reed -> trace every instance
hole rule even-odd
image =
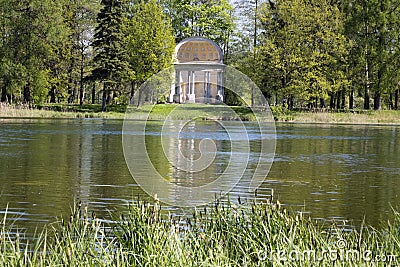
[[[294,111],[278,106],[272,106],[271,109],[276,121],[280,122],[315,123],[328,123],[351,124],[391,124],[400,125],[400,111],[396,110],[346,110],[334,111],[330,110],[316,111],[311,110],[305,111]]]
[[[194,210],[192,214],[179,216],[169,214],[161,208],[158,202],[151,204],[138,201],[131,206],[128,213],[117,217],[112,224],[100,220],[79,205],[73,210],[70,218],[50,225],[33,239],[23,240],[20,235],[9,235],[6,219],[3,219],[0,240],[0,266],[317,266],[397,266],[400,262],[400,214],[394,210],[395,218],[380,229],[364,226],[357,230],[353,228],[340,226],[336,224],[322,225],[300,213],[294,214],[286,211],[279,203],[267,201],[263,203],[232,204],[216,202],[205,208]],[[379,261],[373,262],[376,256],[380,256]]]
[[[27,105],[9,105],[0,103],[0,118],[63,118],[67,119],[80,118],[97,118],[124,119],[124,113],[119,111],[119,110],[107,112],[100,112],[95,109],[83,109],[85,108],[78,109],[79,105],[73,105],[69,106],[65,105],[65,108],[59,108],[63,105],[57,106],[50,106],[42,107],[42,109],[34,108]]]

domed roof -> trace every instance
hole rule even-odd
[[[209,39],[201,37],[192,37],[186,39],[182,41],[176,46],[175,51],[175,57],[176,63],[202,62],[206,62],[223,63],[223,53],[220,47],[216,43]]]

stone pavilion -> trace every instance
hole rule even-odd
[[[175,82],[171,88],[169,100],[172,103],[218,103],[224,101],[224,74],[223,53],[220,47],[214,41],[201,37],[192,37],[182,41],[176,46],[174,54]]]

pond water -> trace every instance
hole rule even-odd
[[[129,202],[138,196],[150,199],[134,181],[125,162],[122,145],[122,120],[82,119],[69,120],[61,119],[50,120],[46,119],[0,119],[0,209],[3,214],[7,211],[9,220],[14,221],[15,227],[32,231],[36,227],[56,220],[56,217],[68,216],[75,200],[81,201],[100,217],[108,218],[109,211],[124,210]],[[390,218],[392,207],[400,208],[400,126],[292,124],[276,124],[277,141],[275,158],[271,170],[258,191],[258,198],[265,198],[274,190],[274,196],[290,209],[307,212],[314,218],[325,220],[351,220],[356,226],[365,218],[366,222],[375,226]],[[163,154],[159,133],[162,123],[152,121],[146,131],[146,146],[151,160],[159,172],[165,177],[176,183],[187,183],[179,172],[172,168]],[[227,160],[226,153],[230,148],[228,137],[224,131],[214,131],[218,151],[216,159],[210,167],[190,182],[196,185],[211,181],[226,168]],[[250,199],[255,196],[239,185],[232,190],[231,198]],[[202,135],[185,137],[192,140],[193,149],[198,146]],[[258,142],[250,140],[250,144],[257,151]],[[200,123],[197,127],[207,129],[210,125]],[[141,172],[140,161],[138,163],[136,172]],[[253,125],[249,123],[245,126],[251,130]],[[179,198],[179,195],[171,194],[171,198]],[[233,121],[231,126],[236,127]]]

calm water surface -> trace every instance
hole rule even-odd
[[[100,216],[107,218],[109,211],[124,210],[129,202],[136,196],[146,197],[146,195],[136,184],[130,174],[124,159],[121,140],[122,120],[22,120],[2,119],[0,123],[0,210],[4,214],[8,205],[8,218],[13,221],[17,227],[31,231],[37,226],[55,221],[55,217],[68,216],[75,199],[81,201]],[[269,174],[259,191],[258,198],[266,197],[273,190],[282,203],[294,209],[310,213],[312,217],[324,220],[352,220],[356,225],[365,218],[366,222],[376,226],[391,217],[391,207],[400,208],[400,126],[305,125],[299,124],[276,124],[277,142],[275,159]],[[198,136],[188,135],[181,137],[187,141],[179,143],[183,151],[191,149],[195,152],[201,139],[212,133],[217,145],[218,151],[216,159],[210,167],[198,175],[186,181],[184,175],[170,166],[162,151],[160,136],[161,123],[155,122],[149,125],[146,134],[146,143],[150,158],[159,172],[165,177],[176,183],[186,183],[193,185],[203,184],[213,180],[226,168],[230,146],[229,138],[224,131],[206,123],[195,125],[204,133]],[[232,197],[252,198],[246,187],[239,184],[232,193]],[[252,151],[250,158],[257,159],[257,141],[251,141]],[[247,124],[247,128],[252,130],[252,124]],[[141,171],[139,162],[137,172]],[[249,164],[250,169],[255,164]]]

